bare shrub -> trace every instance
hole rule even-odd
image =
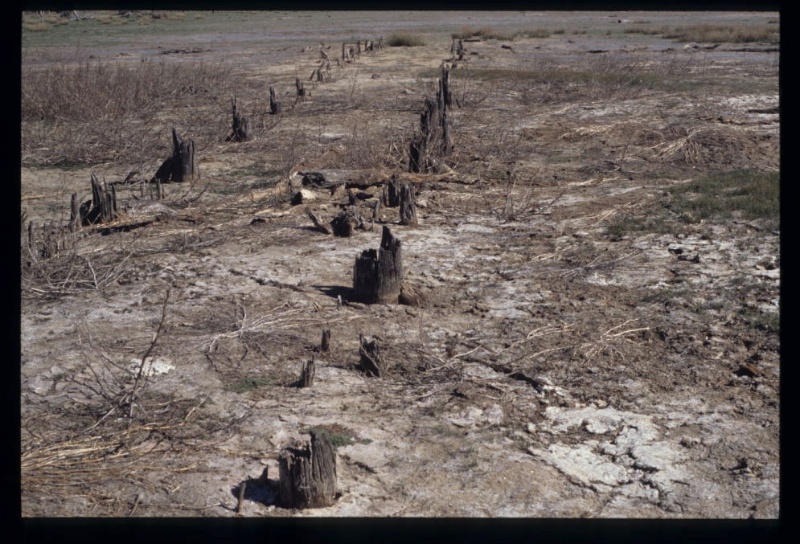
[[[180,106],[190,102],[198,110],[215,102],[229,79],[230,69],[225,64],[146,62],[136,63],[85,63],[76,66],[62,65],[45,69],[23,67],[21,86],[22,164],[87,164],[124,159],[136,164],[150,158],[158,147],[163,125],[191,123],[191,119],[159,119]]]
[[[57,298],[87,290],[101,290],[115,283],[125,271],[125,266],[132,254],[131,246],[93,256],[85,256],[79,252],[78,242],[85,234],[70,232],[68,228],[55,221],[38,227],[29,222],[27,229],[27,239],[23,243],[21,264],[22,296],[33,298]]]

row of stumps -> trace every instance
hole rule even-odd
[[[291,446],[284,449],[279,456],[279,500],[281,505],[288,508],[315,508],[331,506],[336,498],[336,453],[325,434],[312,429],[310,442],[301,446]],[[393,235],[388,227],[384,225],[379,249],[366,249],[356,259],[353,275],[353,292],[359,300],[366,303],[399,303],[403,276],[402,253],[402,242]],[[377,341],[372,338],[360,335],[359,340],[360,367],[368,376],[381,377],[386,370],[380,355]],[[304,363],[298,385],[302,387],[310,387],[313,383],[315,372],[315,359]],[[329,351],[330,329],[323,329],[320,351]]]

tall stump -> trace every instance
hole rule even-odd
[[[378,344],[376,339],[359,335],[359,353],[360,357],[359,368],[369,376],[382,377],[386,369],[386,365],[381,356]]]
[[[353,280],[353,288],[356,298],[367,303],[398,303],[403,274],[402,261],[401,241],[395,238],[388,227],[383,227],[380,249],[377,251],[373,249],[364,250],[355,262]]]
[[[392,175],[384,186],[382,197],[383,204],[387,207],[397,207],[400,203],[400,190],[403,184],[403,182],[399,180],[396,175]]]
[[[275,92],[273,87],[271,86],[269,90],[270,114],[275,115],[281,113],[281,104],[277,100]]]
[[[149,183],[161,183],[171,181],[176,182],[192,181],[200,179],[200,174],[196,164],[195,153],[195,145],[192,139],[182,139],[178,134],[175,128],[172,129],[173,143],[173,151],[172,156],[165,160]]]
[[[415,194],[413,186],[409,183],[407,183],[401,187],[400,194],[400,225],[417,226],[418,224],[416,213]]]
[[[281,505],[287,508],[310,508],[327,507],[334,503],[336,495],[336,457],[332,446],[323,433],[316,430],[311,430],[311,443],[298,448],[288,447],[281,452],[279,459],[279,477],[280,481],[279,496]]]
[[[196,165],[194,140],[190,139],[184,140],[178,135],[177,131],[173,127],[173,164],[172,181],[179,182],[199,180],[199,172]]]
[[[242,142],[247,141],[250,137],[248,120],[237,111],[236,99],[232,97],[232,127],[225,141]]]

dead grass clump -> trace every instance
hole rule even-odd
[[[425,41],[421,36],[406,32],[401,33],[394,33],[390,35],[386,41],[387,45],[392,47],[396,47],[407,46],[405,47],[421,46],[425,45]]]
[[[732,27],[718,25],[704,24],[678,27],[664,34],[665,38],[683,42],[730,43],[779,43],[779,29],[755,25],[739,26]]]
[[[206,110],[214,106],[218,97],[225,94],[231,70],[225,64],[145,62],[132,65],[123,63],[86,63],[76,66],[61,65],[43,70],[23,68],[21,85],[22,161],[24,165],[56,165],[62,162],[90,164],[106,161],[118,162],[121,156],[136,164],[153,158],[162,138],[157,129],[164,123],[189,124],[192,118],[168,119],[172,110],[184,112],[187,101],[192,103],[192,112]],[[210,125],[207,121],[197,126],[203,127]]]
[[[143,112],[151,113],[163,104],[165,99],[183,94],[202,94],[217,90],[229,76],[230,70],[221,64],[213,65],[205,63],[189,64],[185,63],[143,62],[135,65],[120,63],[86,63],[76,67],[63,65],[41,70],[23,70],[21,85],[22,91],[21,114],[23,123],[30,121],[43,121],[53,123],[61,121],[94,121],[113,122],[128,116],[141,116]]]
[[[58,224],[52,223],[37,229],[30,223],[28,227],[28,238],[22,249],[21,269],[22,291],[23,296],[34,298],[56,298],[89,290],[101,290],[115,283],[124,273],[132,252],[127,248],[117,252],[112,252],[90,257],[80,254],[76,248],[79,235]]]
[[[546,29],[534,29],[509,32],[502,32],[490,27],[482,27],[478,28],[466,26],[459,31],[451,34],[452,39],[463,39],[478,38],[488,40],[492,39],[506,41],[512,41],[519,38],[547,38],[551,36],[551,31]],[[562,28],[559,33],[565,33]]]
[[[654,35],[661,35],[665,34],[669,32],[669,28],[665,26],[658,27],[642,26],[632,26],[624,29],[622,33],[629,34]],[[635,23],[638,24],[645,24],[643,23]]]

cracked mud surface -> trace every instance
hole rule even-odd
[[[197,139],[202,180],[191,187],[169,183],[167,200],[140,205],[138,189],[120,187],[118,196],[129,212],[156,221],[126,232],[83,234],[74,250],[110,274],[109,284],[50,297],[24,288],[21,320],[22,516],[235,516],[238,486],[249,481],[241,516],[397,516],[778,518],[780,345],[777,329],[780,275],[779,233],[775,224],[735,219],[680,224],[668,204],[668,190],[710,173],[747,168],[775,172],[779,165],[779,132],[778,105],[777,52],[726,45],[701,52],[651,35],[572,31],[620,25],[606,13],[502,15],[354,13],[342,31],[344,11],[332,22],[316,14],[259,14],[271,35],[244,16],[229,28],[209,15],[153,42],[122,36],[92,50],[96,59],[138,59],[193,46],[197,53],[165,55],[171,62],[228,60],[243,79],[238,99],[257,121],[255,142],[224,143],[230,96],[184,98],[193,122],[219,127],[217,138]],[[400,226],[396,209],[384,208],[375,227],[343,239],[314,232],[302,206],[292,206],[282,187],[299,184],[298,170],[365,168],[405,171],[407,141],[439,65],[449,54],[450,34],[468,24],[499,29],[549,25],[567,30],[549,37],[467,43],[473,55],[462,72],[594,66],[600,48],[639,67],[673,63],[694,86],[669,85],[608,91],[453,75],[452,86],[463,105],[452,112],[454,151],[448,176],[419,177],[418,228]],[[332,507],[297,512],[276,506],[277,454],[318,426],[341,438],[337,452],[339,497]],[[425,34],[426,46],[383,49],[346,67],[329,83],[315,85],[309,99],[270,125],[263,89],[276,84],[289,102],[296,73],[308,74],[317,62],[319,40],[336,45],[353,34],[372,38],[398,28]],[[32,157],[46,152],[23,145],[22,206],[33,222],[69,215],[69,193],[87,192],[90,172],[118,180],[139,163],[131,158],[63,169],[38,165]],[[422,306],[348,304],[354,257],[380,243],[380,224],[387,224],[403,244],[406,281],[426,296]],[[359,334],[377,337],[390,370],[379,380],[357,371]],[[161,323],[134,411],[113,395],[128,388]],[[329,220],[348,196],[316,190],[309,206]],[[612,231],[623,220],[659,216],[673,229]],[[166,127],[177,122],[188,135],[199,128],[171,109],[154,132],[166,151]],[[23,66],[69,61],[43,45],[23,55]],[[314,355],[317,367],[313,388],[295,388],[301,365]],[[686,14],[654,13],[625,15],[671,26],[686,20]],[[713,22],[762,22],[777,14],[717,14]],[[322,328],[332,331],[331,351],[318,352]],[[154,156],[142,168],[149,177],[164,157]]]

